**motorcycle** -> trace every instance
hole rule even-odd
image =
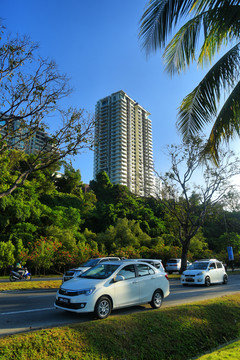
[[[12,269],[10,272],[9,280],[12,282],[15,282],[17,280],[23,280],[30,281],[32,277],[31,273],[26,269],[28,268],[21,268],[23,269]],[[18,271],[20,270],[20,272]]]

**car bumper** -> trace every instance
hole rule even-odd
[[[180,268],[167,268],[166,266],[166,271],[169,272],[179,272],[180,270]]]
[[[205,284],[205,278],[202,276],[197,276],[193,277],[181,277],[181,283],[185,285],[201,285]]]
[[[54,305],[56,308],[60,309],[77,313],[82,313],[93,312],[94,310],[94,303],[95,305],[94,299],[87,296],[69,297],[65,297],[61,295],[57,295],[56,298]]]

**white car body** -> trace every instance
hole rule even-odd
[[[209,286],[210,284],[219,283],[226,284],[228,280],[228,276],[225,269],[224,265],[219,261],[215,259],[209,259],[205,260],[199,260],[194,262],[189,268],[190,269],[185,270],[181,276],[181,281],[182,285],[204,285]]]
[[[58,291],[56,295],[55,307],[61,309],[77,313],[96,312],[96,307],[100,299],[105,299],[109,300],[111,309],[115,309],[130,306],[149,303],[153,303],[153,296],[157,290],[158,295],[160,294],[159,304],[151,306],[157,308],[161,306],[162,299],[169,295],[169,282],[166,274],[149,264],[133,261],[125,261],[101,263],[85,272],[78,277],[63,283]],[[111,274],[105,278],[87,278],[94,277],[94,274],[99,277],[102,271],[106,271],[106,269],[110,269]],[[108,317],[103,314],[100,318]]]

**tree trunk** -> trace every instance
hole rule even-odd
[[[182,249],[181,264],[181,268],[180,272],[182,273],[183,271],[187,269],[187,256],[189,248],[190,242],[191,239],[185,239],[185,240],[182,244]]]

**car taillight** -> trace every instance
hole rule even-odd
[[[168,275],[169,274],[165,274],[166,279],[169,280]]]

